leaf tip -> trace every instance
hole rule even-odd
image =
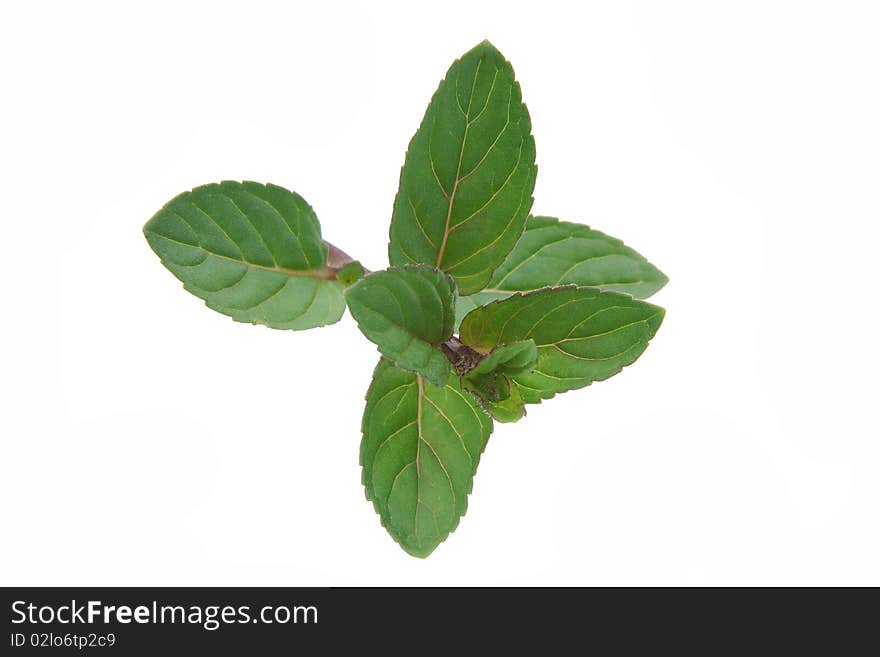
[[[665,309],[662,307],[654,305],[655,310],[656,309],[654,314],[649,318],[649,325],[652,330],[652,336],[656,333],[663,321],[665,317]]]
[[[664,287],[669,283],[669,277],[662,271],[655,267],[658,274],[657,288],[655,291],[655,293]]]
[[[499,49],[486,38],[477,44],[461,57],[462,60],[469,55],[484,55],[488,54],[499,58],[506,61]]]

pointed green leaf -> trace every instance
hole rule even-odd
[[[533,372],[514,375],[510,379],[519,386],[524,402],[537,403],[560,392],[583,387],[595,381],[607,379],[638,358],[658,329],[664,314],[663,309],[623,294],[601,291],[595,288],[569,286],[545,289],[517,295],[478,308],[467,315],[461,325],[460,339],[467,345],[484,352],[499,345],[529,338],[533,339],[538,349],[538,362]]]
[[[463,389],[474,395],[486,411],[496,420],[503,423],[516,422],[526,415],[525,405],[518,385],[505,375],[498,375],[491,377],[483,375],[476,378],[462,379],[461,384]]]
[[[459,298],[457,305],[457,323],[473,308],[508,296],[512,293],[568,284],[597,287],[606,290],[626,293],[640,299],[648,298],[668,283],[668,278],[642,256],[619,240],[584,225],[560,221],[552,217],[530,216],[527,221],[525,231],[502,265],[496,270],[486,289],[474,295]]]
[[[365,273],[365,269],[359,261],[352,261],[344,265],[337,271],[336,276],[337,280],[344,286],[349,286],[364,277]]]
[[[508,343],[493,348],[468,374],[485,374],[500,373],[510,375],[514,375],[528,372],[534,369],[537,359],[537,349],[535,343],[531,338],[519,341]]]
[[[146,239],[164,264],[184,285],[185,289],[205,301],[209,307],[238,321],[265,325],[277,329],[305,329],[333,323],[341,319],[345,306],[342,287],[335,279],[335,271],[327,267],[328,246],[322,241],[319,223],[311,207],[297,194],[272,184],[227,181],[198,187],[173,198],[143,226]]]
[[[536,366],[538,353],[534,341],[530,339],[497,346],[475,365],[473,369],[461,377],[462,388],[472,393],[491,416],[500,422],[515,422],[525,415],[524,404],[517,384],[509,380],[513,375],[530,373]]]
[[[388,532],[411,556],[426,557],[456,528],[467,507],[467,497],[471,490],[478,463],[492,429],[492,422],[469,395],[462,393],[456,377],[451,377],[445,386],[437,388],[415,374],[399,369],[383,358],[376,369],[366,399],[360,457],[366,496],[373,504]]]
[[[531,206],[536,173],[534,144],[529,116],[511,66],[489,42],[483,42],[453,63],[432,99],[420,127],[409,144],[394,205],[390,233],[389,256],[391,264],[426,263],[442,269],[455,277],[461,294],[471,294],[482,289],[521,235],[526,217]]]
[[[421,374],[436,385],[443,386],[450,374],[450,361],[437,347],[452,336],[454,317],[455,285],[453,280],[441,271],[425,265],[411,265],[368,274],[345,291],[350,311],[365,336],[377,345],[381,353],[403,369]]]

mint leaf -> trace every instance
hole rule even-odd
[[[534,340],[528,339],[496,347],[461,378],[462,388],[474,394],[489,414],[500,422],[512,422],[521,419],[525,414],[524,404],[517,384],[510,379],[513,375],[530,373],[535,368],[538,354]]]
[[[461,380],[462,389],[466,390],[476,397],[485,410],[496,420],[503,423],[516,422],[526,415],[524,402],[519,387],[505,375],[491,376],[482,375]]]
[[[536,174],[534,141],[531,135],[531,121],[511,66],[494,46],[485,41],[453,63],[432,99],[420,126],[409,144],[394,205],[390,233],[389,256],[391,264],[427,263],[455,276],[461,295],[481,291],[520,236],[531,204]]]
[[[144,225],[145,237],[162,262],[184,285],[185,289],[203,300],[209,307],[238,321],[264,325],[278,329],[305,329],[334,323],[342,317],[345,306],[341,285],[334,280],[336,272],[327,266],[328,246],[322,241],[320,226],[312,208],[298,194],[271,184],[227,181],[199,187],[175,197]]]
[[[664,309],[622,294],[602,291],[595,288],[569,286],[545,289],[517,295],[478,308],[467,315],[461,325],[460,338],[466,345],[483,352],[500,345],[530,338],[534,340],[538,351],[537,365],[532,372],[515,375],[509,378],[519,387],[523,400],[528,403],[537,403],[560,392],[583,387],[595,381],[607,379],[638,358],[658,329],[664,314]]]
[[[433,384],[443,386],[450,374],[450,361],[437,347],[452,336],[454,318],[455,282],[442,272],[426,265],[409,265],[369,274],[345,290],[350,311],[365,336],[377,345],[381,353],[403,369],[421,374]]]
[[[525,373],[534,369],[537,358],[537,349],[535,343],[531,338],[494,347],[467,375],[476,375],[497,373],[511,375]]]
[[[342,266],[337,272],[336,275],[337,280],[344,286],[349,286],[362,278],[366,273],[364,268],[359,261],[351,261]]]
[[[426,557],[455,529],[464,514],[479,460],[492,430],[492,422],[479,408],[470,396],[462,393],[455,376],[443,387],[432,386],[418,375],[399,369],[383,358],[376,369],[366,399],[360,455],[362,478],[367,497],[373,504],[388,532],[411,556]]]
[[[486,289],[476,294],[460,298],[457,305],[458,323],[473,308],[508,296],[512,293],[568,284],[597,287],[605,290],[622,292],[641,299],[649,298],[668,282],[668,277],[642,256],[619,240],[584,225],[561,221],[552,217],[529,216],[524,233],[504,262],[495,272]]]
[[[569,284],[598,287],[604,290],[622,292],[641,299],[650,297],[668,282],[668,278],[642,256],[619,240],[586,226],[543,216],[529,216],[526,229],[517,244],[493,276],[488,288],[505,292],[526,291]]]

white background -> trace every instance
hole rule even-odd
[[[880,584],[880,478],[877,279],[880,161],[880,16],[875,2],[451,3],[434,3],[73,3],[4,5],[0,19],[0,135],[2,314],[0,506],[0,583],[120,585],[561,584]],[[376,269],[385,266],[388,221],[405,147],[448,64],[487,37],[513,62],[532,116],[539,168],[533,211],[593,225],[639,249],[672,278],[655,300],[667,308],[667,319],[645,356],[618,377],[531,408],[525,422],[497,426],[480,466],[467,514],[456,532],[427,561],[410,558],[388,538],[362,492],[358,462],[360,413],[376,354],[348,317],[331,328],[295,333],[233,323],[187,294],[147,247],[140,227],[165,202],[185,188],[223,179],[270,181],[295,189],[314,204],[327,238]]]

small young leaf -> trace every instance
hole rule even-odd
[[[533,339],[538,349],[537,365],[532,372],[514,375],[510,378],[519,388],[525,403],[537,403],[560,392],[583,387],[595,381],[607,379],[638,358],[658,329],[664,314],[663,309],[623,294],[601,291],[595,288],[569,286],[545,289],[523,294],[519,293],[476,309],[466,316],[461,325],[460,338],[466,345],[483,352],[499,345],[529,338]]]
[[[337,271],[336,276],[337,280],[344,286],[349,286],[364,277],[365,273],[365,269],[359,261],[352,261],[344,265]]]
[[[383,358],[374,372],[363,417],[360,459],[366,496],[373,504],[388,532],[411,556],[426,557],[456,528],[467,507],[467,497],[471,490],[478,463],[492,429],[492,422],[469,395],[463,394],[455,376],[443,387],[433,386],[417,375],[398,368]]]
[[[467,379],[462,379],[461,384],[463,388],[475,396],[486,411],[496,420],[503,423],[509,423],[519,421],[526,414],[524,402],[518,385],[505,375],[499,375],[495,377],[483,377]],[[499,395],[500,399],[493,399],[492,391],[503,390],[503,394]]]
[[[501,346],[494,347],[473,369],[469,374],[490,374],[495,372],[510,375],[514,375],[528,372],[534,369],[537,359],[537,349],[535,343],[531,338],[519,341],[507,343]]]
[[[345,307],[341,284],[334,280],[335,271],[327,267],[328,247],[322,240],[319,223],[311,207],[297,194],[272,184],[224,181],[199,187],[178,196],[165,205],[144,227],[145,237],[162,262],[184,285],[185,289],[205,301],[209,307],[238,321],[265,325],[277,329],[305,329],[334,323],[341,318]]]
[[[389,256],[391,264],[424,263],[440,268],[454,276],[463,295],[481,291],[520,236],[531,204],[536,175],[534,143],[529,116],[511,66],[489,42],[483,42],[454,62],[432,99],[420,126],[409,144],[394,205],[390,233]]]
[[[517,384],[510,379],[513,375],[530,373],[535,368],[538,354],[534,340],[528,339],[496,347],[471,370],[461,377],[462,388],[474,394],[486,410],[497,420],[503,422],[515,422],[525,415],[524,404]]]
[[[560,221],[551,217],[531,216],[527,219],[525,231],[502,265],[496,270],[486,289],[476,294],[459,298],[457,305],[457,323],[473,308],[508,296],[512,293],[568,284],[596,287],[605,290],[623,292],[640,299],[648,298],[668,283],[668,278],[642,256],[619,240],[584,225]]]
[[[423,265],[414,266],[410,265],[369,274],[345,291],[350,311],[365,336],[377,345],[381,353],[403,369],[421,374],[433,384],[443,386],[450,374],[450,361],[437,347],[452,336],[454,317],[455,283],[451,278],[439,270]]]

